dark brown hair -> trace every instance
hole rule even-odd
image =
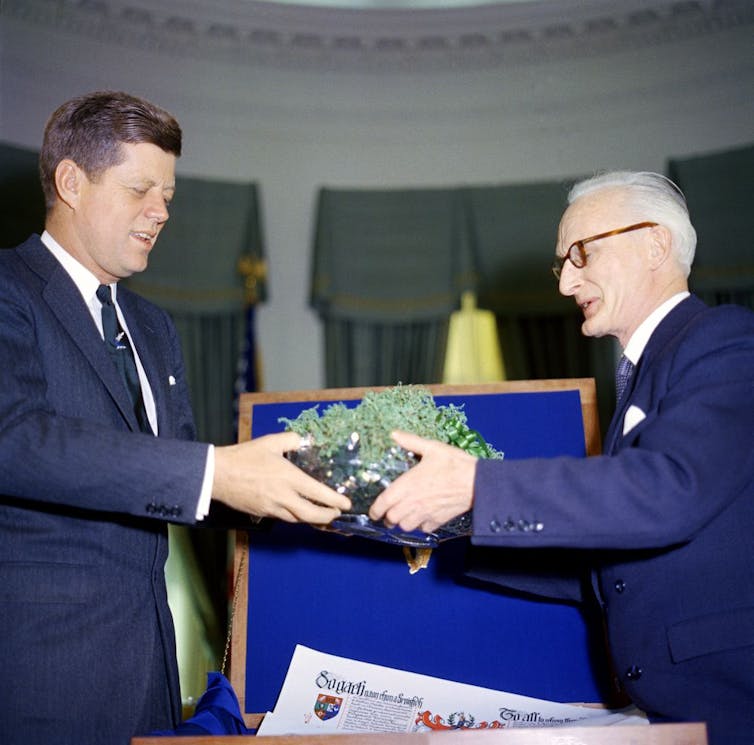
[[[101,91],[80,96],[65,102],[51,116],[46,125],[39,161],[40,180],[44,193],[47,210],[56,202],[55,170],[63,158],[73,160],[93,182],[107,169],[124,161],[121,143],[151,143],[178,157],[181,153],[182,134],[180,126],[174,117],[166,111],[145,100],[123,92]]]

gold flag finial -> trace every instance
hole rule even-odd
[[[266,279],[266,264],[264,260],[251,254],[244,254],[239,259],[237,265],[237,269],[244,279],[244,300],[247,305],[252,305],[257,303],[259,299],[258,285]]]

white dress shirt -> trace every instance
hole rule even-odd
[[[668,313],[678,304],[691,294],[687,291],[675,294],[659,306],[643,321],[630,338],[622,353],[636,366],[652,334],[656,328]]]

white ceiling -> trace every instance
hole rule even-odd
[[[496,66],[633,49],[661,41],[688,37],[754,22],[754,2],[748,0],[456,0],[2,0],[2,14],[28,23],[51,26],[76,34],[158,52],[231,62],[302,68],[393,70]]]
[[[433,8],[441,9],[513,3],[530,2],[535,2],[539,0],[261,0],[265,2],[284,5],[326,7],[360,9],[384,9],[388,8],[409,10]]]

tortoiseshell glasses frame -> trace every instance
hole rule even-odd
[[[639,223],[605,232],[576,241],[570,245],[568,249],[562,257],[555,257],[551,267],[554,275],[559,281],[566,260],[570,261],[575,268],[582,268],[586,266],[587,262],[587,255],[584,247],[587,243],[632,231],[645,228],[656,227],[658,223],[647,221]]]

